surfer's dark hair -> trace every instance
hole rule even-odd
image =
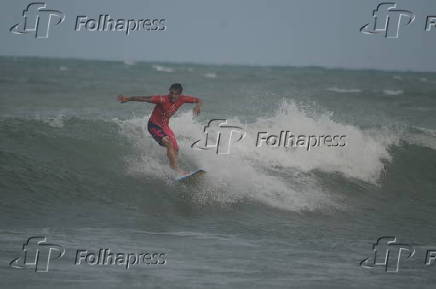
[[[182,92],[183,90],[183,88],[181,84],[179,83],[175,83],[170,86],[169,90],[176,90]]]

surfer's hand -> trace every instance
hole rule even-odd
[[[117,98],[118,101],[122,103],[127,102],[129,101],[127,96],[125,96],[119,95]]]
[[[200,112],[201,111],[200,106],[196,105],[198,106],[196,106],[193,108],[193,112],[194,116],[197,116]]]

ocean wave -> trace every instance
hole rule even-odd
[[[39,120],[42,122],[47,124],[52,127],[60,128],[64,127],[64,120],[67,118],[65,114],[61,113],[56,114],[58,115],[52,116],[46,116],[44,117],[38,114],[35,117],[35,119]]]
[[[165,72],[170,73],[175,72],[175,69],[171,67],[159,65],[152,65],[152,68],[159,72]]]
[[[427,192],[434,184],[432,173],[436,146],[434,131],[426,129],[410,129],[414,124],[434,128],[432,88],[434,77],[430,74],[400,73],[376,73],[368,78],[366,73],[309,68],[229,67],[179,64],[139,63],[130,69],[122,62],[115,63],[67,60],[25,59],[3,59],[4,73],[0,78],[5,99],[0,120],[1,190],[7,197],[2,209],[20,208],[24,212],[27,208],[37,215],[34,205],[47,212],[48,204],[76,204],[95,200],[110,203],[119,211],[133,208],[155,216],[189,214],[193,205],[229,205],[239,209],[254,208],[278,208],[289,211],[348,209],[350,199],[361,201],[360,193],[391,193],[409,199],[400,187],[409,185],[418,192]],[[144,111],[151,111],[153,106],[137,103],[119,105],[113,95],[120,93],[143,95],[167,88],[169,77],[187,83],[193,94],[203,95],[207,104],[198,120],[182,110],[170,121],[181,147],[180,158],[182,167],[186,169],[205,168],[208,172],[196,186],[174,184],[174,176],[168,165],[165,152],[149,135],[146,128],[147,116],[140,117]],[[277,135],[282,129],[298,134],[346,134],[347,145],[342,149],[322,147],[308,151],[297,148],[269,147],[255,148],[256,133],[263,130]],[[209,117],[230,116],[229,123],[247,128],[247,136],[241,142],[234,144],[230,155],[217,155],[213,152],[193,150],[190,144],[201,138]],[[402,89],[414,96],[413,101],[386,102],[399,97],[379,98],[384,88],[389,93]],[[278,105],[282,96],[304,102],[307,108],[288,101]],[[310,111],[316,104],[335,113]],[[219,81],[205,79],[205,73],[217,73]],[[395,75],[405,80],[400,86],[394,85],[397,81]],[[423,75],[428,79],[427,84],[418,81]],[[401,129],[392,128],[399,122],[405,127]],[[355,96],[344,104],[344,97]],[[27,207],[19,207],[20,202],[27,203]],[[63,65],[68,71],[59,71]],[[124,120],[112,119],[116,115]],[[29,218],[27,213],[20,218]]]
[[[237,202],[247,198],[271,206],[287,210],[312,210],[338,206],[334,199],[329,197],[329,193],[322,187],[314,173],[316,171],[333,174],[341,174],[347,178],[353,178],[375,184],[384,170],[384,161],[389,161],[391,157],[387,148],[399,140],[385,131],[364,131],[355,126],[339,123],[333,120],[329,114],[318,115],[316,118],[310,117],[294,103],[283,102],[277,113],[269,117],[259,118],[254,122],[247,125],[237,118],[229,119],[230,124],[247,128],[247,135],[243,141],[234,144],[230,155],[218,155],[210,151],[200,151],[192,149],[191,145],[194,141],[202,138],[203,124],[193,120],[190,113],[183,113],[174,118],[171,125],[177,135],[181,151],[182,165],[186,168],[203,168],[207,170],[202,187],[197,194],[199,201],[206,202],[210,199],[225,203]],[[171,179],[172,172],[168,167],[164,150],[149,137],[144,135],[146,119],[138,118],[121,121],[117,120],[121,133],[131,141],[137,152],[137,157],[127,159],[127,173],[135,175],[149,175],[167,181]],[[255,146],[257,131],[278,132],[282,130],[289,130],[296,134],[316,135],[327,134],[343,134],[347,136],[347,144],[343,149],[325,147],[310,151],[280,148],[259,148]]]
[[[403,94],[405,92],[402,90],[396,90],[388,89],[384,89],[383,92],[385,95],[394,96]]]
[[[211,79],[217,78],[217,74],[213,72],[208,72],[210,73],[206,73],[205,72],[204,77],[209,78],[213,78]]]
[[[411,144],[413,144],[429,148],[436,151],[436,130],[429,129],[427,128],[417,127],[413,127],[413,128],[412,132],[405,133],[402,138],[405,141]]]
[[[361,89],[353,88],[350,89],[346,88],[330,87],[326,89],[328,91],[340,93],[360,93],[361,91]]]
[[[123,59],[123,63],[128,66],[132,66],[136,64],[136,61],[134,60],[129,59],[125,59],[124,61]]]
[[[377,186],[386,169],[386,163],[392,163],[392,148],[402,146],[403,141],[436,150],[436,130],[420,128],[396,130],[386,128],[364,129],[334,120],[331,113],[316,113],[308,111],[291,102],[283,102],[274,114],[258,118],[249,123],[237,118],[228,119],[229,123],[246,128],[246,137],[240,142],[233,144],[230,155],[218,155],[211,151],[195,150],[191,148],[192,143],[203,137],[204,122],[196,121],[189,112],[178,114],[171,121],[171,125],[177,136],[180,147],[181,166],[186,169],[205,168],[208,172],[197,186],[185,187],[174,182],[174,174],[168,165],[165,152],[148,134],[146,126],[148,116],[131,118],[123,120],[117,119],[96,120],[71,117],[60,114],[56,117],[46,117],[38,116],[33,119],[1,119],[2,149],[10,171],[21,171],[19,186],[25,189],[39,190],[34,181],[35,177],[41,176],[52,180],[43,187],[46,192],[52,186],[54,195],[58,189],[74,194],[79,194],[71,190],[77,187],[87,187],[88,195],[94,198],[112,198],[108,196],[101,196],[103,180],[107,173],[107,188],[116,174],[120,179],[125,175],[132,176],[146,183],[151,181],[175,192],[186,192],[192,202],[201,205],[219,204],[224,206],[252,201],[266,206],[291,211],[343,209],[343,205],[330,188],[325,187],[319,173],[326,177],[340,175],[345,182],[363,182]],[[255,146],[257,132],[262,131],[277,133],[282,130],[290,130],[293,134],[318,135],[346,135],[346,145],[342,148],[320,147],[309,151],[297,148],[265,147],[259,148]],[[91,165],[102,180],[86,180],[82,174]],[[3,181],[16,179],[12,175]],[[125,185],[126,193],[132,189]],[[149,190],[144,188],[148,199]],[[61,165],[69,163],[68,168]]]

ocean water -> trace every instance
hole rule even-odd
[[[436,249],[436,73],[425,73],[346,70],[321,68],[225,66],[186,64],[95,61],[0,57],[0,280],[1,288],[434,288],[436,264],[425,265],[427,250]],[[116,95],[143,95],[164,94],[172,82],[181,82],[185,88],[184,93],[203,98],[204,104],[200,117],[193,117],[188,103],[170,121],[181,148],[180,159],[184,169],[204,168],[209,172],[198,182],[191,184],[175,184],[163,150],[148,134],[145,125],[154,105],[140,102],[117,103]],[[165,253],[167,263],[160,265],[137,264],[128,269],[120,265],[74,264],[78,248],[96,251],[105,248],[124,253],[148,251]],[[219,155],[210,150],[194,150],[190,145],[204,136],[203,130],[208,121],[218,118],[245,129],[246,135],[243,141],[232,145],[230,155]],[[277,134],[283,131],[309,135],[347,135],[345,147],[294,148],[255,146],[257,132]],[[48,243],[61,245],[65,250],[64,257],[51,259],[48,272],[37,272],[30,266],[20,269],[10,267],[9,262],[23,254],[23,245],[31,236],[45,236]],[[398,272],[386,272],[384,265],[367,268],[360,266],[361,261],[374,255],[373,244],[382,236],[397,237],[397,243],[411,245],[416,252],[409,258],[402,252]]]

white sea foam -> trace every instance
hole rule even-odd
[[[385,95],[394,96],[403,94],[405,92],[402,90],[396,90],[388,89],[384,89],[383,92]]]
[[[157,71],[162,72],[166,72],[170,73],[175,71],[175,69],[171,67],[159,65],[154,65],[151,67]]]
[[[345,88],[331,87],[330,87],[326,89],[328,91],[340,93],[360,93],[361,91],[361,89],[353,88],[349,89]]]
[[[217,74],[213,72],[208,72],[210,73],[206,73],[205,72],[204,77],[209,78],[217,78]]]
[[[122,61],[124,62],[123,63],[128,66],[131,66],[136,64],[136,61],[135,61],[131,59],[126,59]]]
[[[346,177],[354,178],[375,184],[384,169],[383,160],[391,160],[387,147],[398,140],[385,132],[364,131],[354,126],[335,122],[329,114],[323,114],[316,117],[311,117],[293,103],[283,102],[275,114],[269,117],[259,118],[254,122],[248,124],[236,118],[227,120],[233,125],[246,127],[247,133],[245,138],[231,147],[231,153],[227,155],[219,155],[209,150],[197,150],[190,148],[193,142],[204,137],[203,128],[206,123],[200,123],[192,119],[191,113],[182,113],[173,118],[170,125],[177,136],[180,148],[182,164],[186,168],[205,168],[208,172],[204,179],[205,183],[202,198],[210,198],[224,202],[232,202],[247,198],[286,210],[318,209],[337,205],[329,193],[320,184],[314,172],[318,171],[326,173],[341,174]],[[155,143],[146,130],[146,118],[137,118],[119,122],[122,134],[128,137],[136,147],[138,156],[128,159],[128,173],[146,175],[166,179],[172,175],[168,168],[165,151]],[[257,132],[264,131],[277,134],[282,130],[289,130],[295,134],[314,135],[346,135],[346,144],[343,148],[333,147],[319,147],[310,151],[300,148],[293,149],[264,147],[259,148],[255,145]]]

